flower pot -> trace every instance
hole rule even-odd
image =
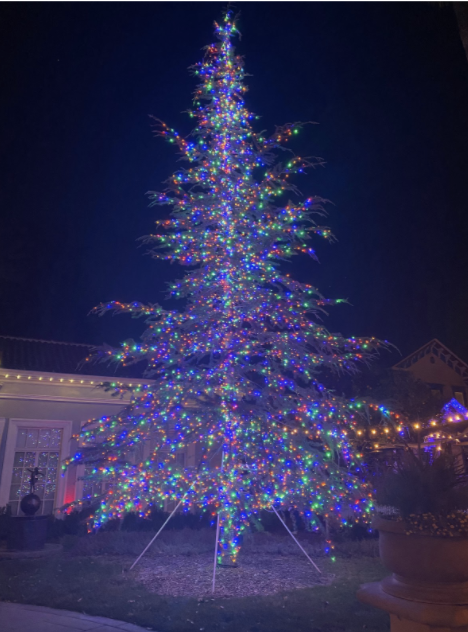
[[[381,581],[381,588],[387,594],[412,601],[435,604],[468,604],[468,537],[438,537],[422,533],[406,535],[404,523],[385,519],[381,517],[374,517],[373,527],[379,531],[379,540],[380,556],[384,564],[394,575]]]

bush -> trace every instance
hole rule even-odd
[[[58,520],[53,514],[48,517],[47,528],[47,541],[57,541],[66,534],[84,535],[87,531],[85,522],[87,517],[83,512],[75,511]],[[0,508],[0,540],[7,538],[10,527],[11,513],[11,508],[8,506]]]
[[[131,556],[136,558],[144,549],[155,534],[151,532],[127,531],[120,530],[115,532],[103,531],[83,537],[69,535],[64,537],[63,542],[64,549],[70,556]],[[152,557],[156,557],[160,555],[195,555],[214,552],[215,540],[215,530],[210,528],[195,529],[184,529],[164,530],[158,537],[145,555]],[[285,532],[281,535],[263,532],[245,534],[241,552],[248,555],[263,554],[303,556],[303,554],[290,536]],[[322,536],[305,532],[299,536],[301,544],[310,554],[321,557],[325,555]]]
[[[64,550],[72,556],[94,556],[101,555],[120,556],[125,555],[137,557],[155,535],[151,532],[127,531],[119,531],[102,531],[82,537],[76,536],[65,536],[63,540]],[[169,555],[190,555],[214,551],[215,529],[202,529],[198,530],[186,529],[171,530],[163,531],[147,552],[148,557],[164,554]]]
[[[131,511],[125,515],[121,524],[121,529],[125,531],[157,531],[165,522],[170,514],[158,508],[154,508],[146,519]],[[176,530],[189,529],[198,530],[215,526],[210,511],[204,512],[184,512],[176,513],[170,520],[164,529]]]
[[[282,534],[285,530],[284,526],[273,511],[262,510],[256,515],[250,515],[251,527],[252,531],[266,531],[270,533],[278,533]],[[279,512],[282,519],[293,533],[309,531],[307,522],[303,515],[298,510],[287,510],[281,509]]]
[[[395,508],[403,519],[411,515],[424,514],[447,515],[455,511],[462,511],[468,509],[468,480],[463,468],[458,466],[454,458],[447,454],[442,454],[435,459],[431,461],[426,458],[419,458],[409,450],[395,470],[391,470],[380,476],[375,478],[375,484],[377,489],[376,500],[381,505]]]
[[[49,515],[47,535],[47,541],[51,541],[56,542],[66,535],[86,535],[88,531],[87,522],[92,512],[92,507],[86,507],[78,511],[76,510],[64,515],[63,518],[57,518],[53,515]]]

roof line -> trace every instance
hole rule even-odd
[[[19,337],[2,335],[0,333],[0,338],[5,339],[22,341],[35,342],[49,344],[63,345],[78,346],[84,347],[89,349],[98,345],[82,343],[64,342],[51,340],[46,340],[30,338]]]
[[[436,338],[433,338],[428,342],[423,345],[419,348],[401,360],[391,368],[399,368],[399,365],[402,364],[425,348],[434,343],[438,344],[446,350],[451,356],[468,369],[468,364],[454,353],[445,345]]]
[[[407,360],[411,357],[415,355],[432,343],[435,342],[442,344],[438,339],[434,338],[424,344],[420,347],[403,358],[395,364],[392,368],[398,368],[398,365],[401,364]]]
[[[0,366],[0,374],[8,373],[12,377],[19,374],[25,375],[29,375],[32,377],[53,376],[56,384],[60,380],[60,376],[68,380],[72,379],[75,383],[74,386],[82,386],[78,383],[83,380],[84,382],[93,380],[102,383],[109,382],[126,383],[131,381],[133,382],[150,383],[154,380],[150,378],[140,377],[122,377],[113,375],[83,374],[63,372],[57,372],[45,370],[16,369],[2,368]],[[50,382],[46,381],[44,383],[48,384]]]
[[[468,364],[449,349],[444,344],[437,340],[438,343],[451,354],[451,356],[466,367],[468,368]]]

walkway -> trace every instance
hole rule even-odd
[[[39,606],[0,602],[0,626],[1,632],[72,632],[76,631],[109,632],[142,632],[147,629],[135,625],[102,617],[95,617],[70,611],[53,609]]]

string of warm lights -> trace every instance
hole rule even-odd
[[[168,179],[166,191],[151,193],[152,204],[172,206],[170,217],[159,221],[157,233],[146,238],[155,256],[189,267],[184,277],[171,285],[171,296],[187,300],[184,312],[166,311],[157,305],[111,302],[98,307],[97,313],[111,311],[146,317],[147,328],[139,342],[127,341],[118,350],[102,349],[101,356],[127,366],[145,359],[147,366],[146,376],[154,381],[147,388],[134,390],[131,403],[115,415],[87,422],[80,437],[84,446],[67,464],[85,463],[93,467],[92,480],[105,483],[107,491],[95,516],[95,525],[133,510],[143,515],[156,504],[183,499],[184,507],[209,507],[220,522],[219,561],[235,562],[241,535],[251,514],[274,505],[300,508],[311,529],[319,529],[323,518],[345,522],[350,511],[362,515],[371,511],[371,498],[361,476],[362,453],[353,448],[353,433],[367,406],[337,396],[318,381],[320,368],[352,372],[358,363],[371,357],[382,344],[374,338],[349,338],[330,334],[317,318],[324,308],[342,301],[325,299],[314,286],[297,282],[280,270],[280,262],[300,253],[316,257],[308,241],[315,235],[332,241],[330,229],[315,222],[324,214],[323,201],[316,196],[297,203],[284,196],[299,197],[291,178],[312,164],[309,160],[293,155],[285,165],[278,162],[274,153],[302,130],[298,123],[278,127],[270,138],[253,130],[252,121],[257,118],[246,109],[243,98],[245,91],[243,60],[233,52],[232,39],[236,32],[235,22],[228,13],[223,23],[215,27],[218,42],[207,47],[203,61],[192,69],[199,81],[190,115],[197,125],[186,140],[160,120],[155,122],[156,133],[175,145],[187,164]],[[176,457],[190,447],[196,454],[196,467],[186,467]]]
[[[386,409],[382,420],[372,420],[367,416],[367,424],[355,427],[355,439],[358,445],[366,440],[368,448],[379,450],[387,448],[391,449],[394,444],[404,445],[423,441],[426,444],[433,444],[434,442],[463,441],[468,437],[468,433],[456,431],[456,424],[468,421],[468,409],[455,399],[451,399],[441,410],[437,417],[424,421],[414,421],[402,420],[401,416]],[[382,407],[362,401],[360,405],[365,405],[374,410],[382,410]],[[381,440],[377,443],[372,443],[376,440]],[[442,449],[439,444],[438,449]]]
[[[79,377],[72,378],[70,377],[59,377],[48,375],[19,374],[15,372],[11,373],[0,374],[0,379],[19,380],[26,380],[34,382],[37,381],[42,382],[54,382],[60,384],[69,384],[90,386],[100,386],[104,383],[102,379],[95,380],[83,379]],[[109,383],[110,388],[137,387],[148,386],[141,383],[135,384],[131,382],[114,381]]]

